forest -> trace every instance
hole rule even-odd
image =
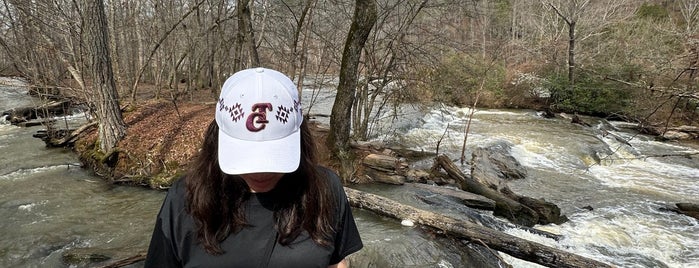
[[[378,133],[372,133],[376,110],[406,104],[428,106],[437,103],[458,107],[538,110],[550,114],[579,114],[636,123],[643,132],[665,137],[669,130],[686,129],[684,139],[696,139],[699,134],[699,95],[696,75],[699,59],[699,0],[471,0],[227,0],[0,0],[0,76],[25,78],[31,85],[31,94],[47,99],[68,99],[86,108],[98,119],[84,127],[98,126],[99,160],[108,164],[127,129],[121,114],[137,101],[158,99],[178,105],[206,94],[213,103],[225,78],[239,70],[261,66],[276,69],[290,76],[302,94],[304,89],[336,91],[327,143],[340,166],[341,178],[350,180],[354,171],[349,140],[363,141]],[[490,243],[491,247],[554,267],[563,267],[557,261],[576,267],[594,266],[563,252],[545,253],[508,248],[512,242]],[[444,221],[423,212],[418,224],[447,225],[463,232],[477,228]],[[372,199],[361,193],[351,192],[356,203]],[[313,103],[305,103],[305,113],[313,113]],[[442,164],[448,172],[448,158]],[[487,232],[479,231],[469,236],[473,237]],[[464,177],[456,171],[451,177]]]
[[[467,107],[527,108],[558,112],[586,114],[634,122],[660,133],[674,126],[696,125],[698,99],[696,73],[699,56],[699,2],[690,0],[607,1],[591,0],[485,0],[479,1],[433,0],[324,1],[312,0],[277,1],[147,0],[96,1],[92,0],[3,0],[0,9],[0,75],[24,77],[30,81],[36,93],[43,96],[69,95],[99,111],[102,104],[117,99],[111,106],[133,102],[145,86],[155,89],[154,98],[185,100],[195,91],[210,91],[213,100],[226,77],[238,70],[258,66],[275,68],[291,76],[299,86],[317,88],[338,84],[338,99],[350,100],[348,107],[334,107],[333,113],[351,121],[352,129],[339,127],[340,131],[362,140],[370,134],[371,111],[378,106],[405,103],[427,104],[438,102]],[[356,42],[350,42],[360,25],[366,29]]]

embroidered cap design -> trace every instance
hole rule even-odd
[[[234,104],[236,105],[230,106],[225,105],[225,102],[223,98],[220,98],[219,103],[219,111],[224,111],[224,110],[228,112],[232,120],[232,121],[236,122],[244,117],[245,113],[240,103],[238,103]]]
[[[281,105],[280,105],[276,108],[278,108],[275,118],[280,122],[285,125],[288,121],[289,116],[292,110],[292,108],[288,108]]]
[[[257,103],[252,106],[252,113],[248,117],[246,123],[246,127],[249,131],[253,132],[257,132],[263,130],[269,122],[266,116],[268,110],[272,111],[272,103]]]
[[[260,172],[274,172],[285,173],[292,172],[298,168],[300,161],[301,133],[300,128],[303,121],[302,108],[297,88],[287,76],[275,70],[262,68],[241,70],[228,78],[223,85],[216,109],[216,122],[219,127],[219,141],[218,153],[219,165],[222,171],[227,174],[242,174]]]

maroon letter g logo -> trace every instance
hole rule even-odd
[[[252,106],[252,113],[247,117],[246,126],[248,130],[253,132],[257,132],[265,128],[267,123],[270,122],[266,118],[266,114],[267,110],[272,111],[272,107],[271,103],[257,103]],[[258,126],[255,124],[261,124]]]

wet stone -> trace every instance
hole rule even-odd
[[[75,265],[81,266],[89,264],[97,263],[106,261],[112,258],[97,249],[91,248],[74,248],[70,249],[63,253],[62,258],[63,263],[70,266]]]

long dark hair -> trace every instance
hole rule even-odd
[[[218,255],[223,253],[219,243],[232,233],[236,233],[247,225],[244,203],[250,198],[250,189],[240,176],[224,174],[219,167],[217,150],[218,146],[218,126],[213,119],[205,132],[203,144],[186,177],[186,210],[194,219],[197,229],[198,240],[209,254]],[[301,125],[301,161],[297,170],[284,176],[273,190],[280,200],[274,209],[275,227],[279,234],[278,242],[283,245],[287,245],[294,241],[304,229],[316,243],[322,246],[329,246],[333,231],[332,227],[335,203],[329,184],[325,176],[321,176],[316,166],[315,157],[315,147],[306,119]]]

